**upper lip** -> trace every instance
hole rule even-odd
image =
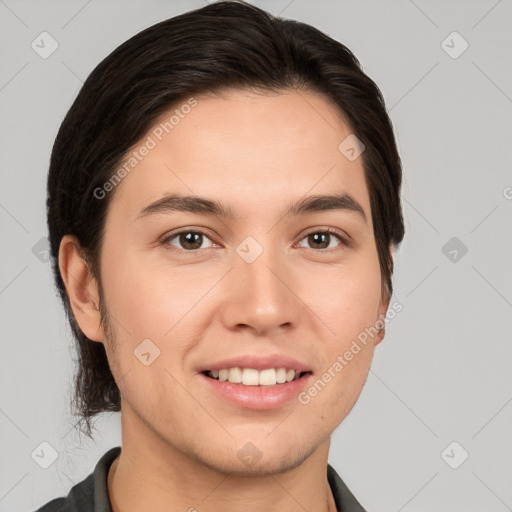
[[[294,359],[288,356],[277,354],[264,356],[260,355],[247,355],[229,358],[209,364],[200,369],[200,372],[205,372],[209,370],[216,370],[227,369],[236,367],[245,368],[251,368],[259,371],[271,368],[279,368],[283,367],[287,369],[292,369],[298,372],[310,372],[311,370],[309,366]]]

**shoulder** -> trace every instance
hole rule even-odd
[[[328,463],[327,470],[328,482],[329,482],[338,511],[349,512],[366,512],[366,511],[359,502],[332,466]]]
[[[69,502],[67,498],[61,497],[52,500],[36,510],[35,512],[67,512],[70,510],[69,506]]]
[[[111,512],[108,496],[108,489],[107,485],[108,471],[115,458],[119,455],[121,448],[119,446],[110,449],[100,458],[95,467],[93,472],[89,474],[86,478],[73,486],[66,497],[59,497],[52,500],[36,510],[36,512]]]

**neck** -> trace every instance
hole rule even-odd
[[[121,512],[126,509],[121,509],[116,500],[113,491],[113,487],[114,477],[119,459],[119,457],[114,460],[109,470],[108,477],[108,486],[109,500],[111,504],[112,512]],[[332,491],[328,485],[327,487],[326,504],[324,508],[319,508],[320,511],[337,512],[337,508]],[[198,512],[192,507],[188,508],[188,512]],[[125,507],[126,508],[130,507],[127,504]],[[116,489],[117,491],[119,486],[117,486]],[[121,490],[122,488],[122,482],[121,484]]]
[[[108,477],[108,492],[113,512],[134,512],[140,510],[151,510],[155,512],[178,510],[193,512],[206,508],[228,512],[246,512],[303,509],[313,512],[336,512],[336,506],[327,478],[327,461],[330,438],[323,442],[307,457],[296,465],[273,472],[249,475],[243,475],[225,472],[206,464],[196,456],[191,456],[155,436],[140,443],[140,437],[128,435],[123,431],[123,440],[121,453],[111,466]]]

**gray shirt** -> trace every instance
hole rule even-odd
[[[120,452],[121,446],[111,448],[105,453],[96,464],[94,471],[83,480],[72,487],[67,497],[56,498],[39,508],[36,512],[113,512],[109,501],[107,483],[108,472],[111,465]],[[366,512],[353,495],[334,469],[328,463],[327,470],[328,481],[332,491],[338,512]]]

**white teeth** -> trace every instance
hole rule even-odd
[[[233,383],[241,383],[242,381],[242,372],[240,368],[237,367],[229,369],[228,377],[228,381],[232,382]]]
[[[291,369],[287,369],[283,367],[279,368],[271,368],[260,371],[255,369],[235,367],[233,368],[209,371],[208,375],[220,381],[228,381],[232,383],[241,384],[248,386],[269,386],[286,383],[299,378],[301,373]]]
[[[258,381],[259,385],[275,385],[276,383],[276,373],[275,369],[272,368],[270,369],[263,370],[259,372]]]
[[[276,372],[276,377],[277,383],[285,383],[286,381],[286,369],[284,368],[278,368]]]
[[[259,381],[258,380],[258,371],[255,369],[244,368],[246,369],[243,369],[241,381],[244,385],[248,385],[253,386],[258,385]]]

